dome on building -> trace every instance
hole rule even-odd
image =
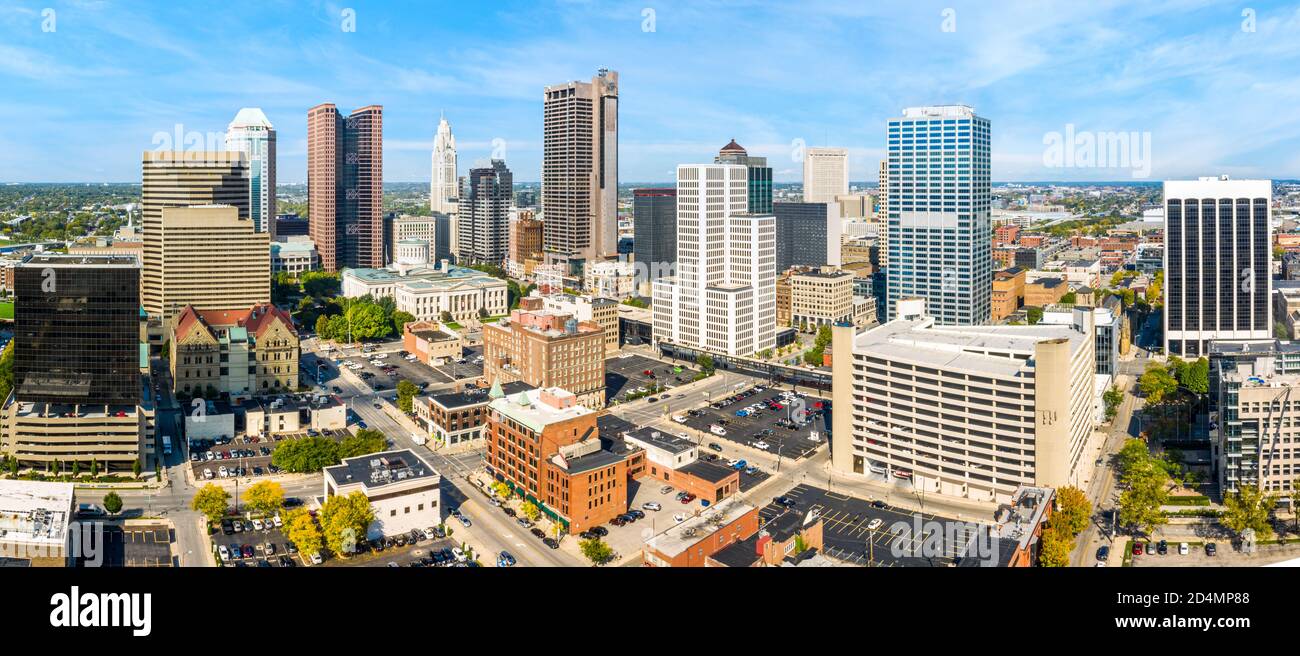
[[[734,138],[720,150],[720,155],[734,154],[735,155],[747,155],[747,151],[734,140]]]

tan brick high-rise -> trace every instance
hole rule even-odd
[[[160,259],[155,285],[157,310],[146,307],[166,324],[188,304],[199,310],[245,308],[270,301],[270,254],[269,233],[257,232],[252,221],[233,207],[224,205],[163,208],[159,231]]]
[[[147,313],[160,317],[165,313],[162,291],[162,248],[161,225],[163,208],[197,205],[221,204],[235,208],[239,219],[249,219],[249,186],[246,161],[242,153],[230,151],[157,152],[152,151],[142,154],[142,192],[143,254],[141,284],[141,301]]]

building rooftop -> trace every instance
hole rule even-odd
[[[644,427],[629,431],[621,433],[626,437],[654,447],[672,454],[677,454],[685,452],[695,447],[694,443],[672,434],[648,427]]]
[[[465,392],[450,393],[433,395],[428,397],[429,401],[449,410],[482,404],[487,404],[492,400],[486,392],[469,393]],[[501,388],[505,395],[514,395],[534,388],[526,383],[518,381],[504,383]]]
[[[32,267],[95,267],[140,268],[140,260],[133,255],[113,255],[107,254],[85,255],[55,254],[33,254],[23,258],[22,262],[15,266]]]
[[[680,467],[678,471],[712,483],[718,483],[733,475],[738,475],[735,469],[704,460],[697,460]]]
[[[398,483],[422,479],[436,480],[440,476],[434,469],[408,449],[404,449],[365,455],[346,459],[339,465],[325,468],[325,475],[334,481],[337,486],[361,484],[368,490],[374,490]]]
[[[541,397],[544,392],[560,393],[572,396],[572,393],[557,388],[531,389],[496,399],[490,403],[490,407],[495,411],[539,433],[548,425],[585,416],[594,413],[591,409],[576,403],[565,408],[558,408],[542,401]]]
[[[923,316],[915,318],[898,318],[857,335],[854,339],[854,351],[865,350],[888,357],[925,364],[938,369],[960,369],[993,375],[1018,376],[1033,358],[1038,342],[1062,339],[1069,340],[1071,353],[1086,345],[1091,338],[1071,325],[993,326],[936,326],[932,317]]]
[[[645,541],[646,546],[656,552],[671,558],[680,554],[722,528],[729,525],[748,513],[754,511],[755,507],[734,498],[729,498],[713,506],[708,507],[699,514],[669,528]]]
[[[69,523],[72,519],[74,484],[67,483],[9,480],[2,480],[0,484],[0,542],[19,543],[60,547],[66,544]]]

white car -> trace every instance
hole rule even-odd
[[[278,514],[273,516],[271,521],[275,528],[280,528],[283,526],[283,520]]]
[[[766,450],[770,448],[770,445],[764,441],[760,440],[761,441],[754,442],[753,445],[754,447],[762,450]]]
[[[254,529],[259,531],[264,529],[264,524],[263,520],[259,519],[254,519],[253,522]]]
[[[1189,555],[1189,546],[1187,542],[1182,542],[1179,544],[1178,551],[1179,555]]]
[[[453,547],[452,552],[453,556],[457,562],[465,562],[467,559],[467,557],[463,550],[458,547]]]
[[[879,518],[875,518],[870,521],[867,526],[868,530],[875,530],[879,528],[883,524],[883,520]]]
[[[323,560],[321,554],[319,552],[311,554],[310,558],[310,562],[314,565],[318,565],[322,564]]]
[[[679,513],[673,515],[673,518],[676,523],[681,523],[685,521],[685,516]]]
[[[226,545],[222,544],[218,548],[220,557],[222,561],[229,561],[230,553]]]
[[[686,416],[678,415],[673,415],[672,420],[680,424],[685,424],[687,420]]]
[[[710,432],[716,435],[720,436],[724,436],[728,433],[725,429],[718,425],[714,425],[710,427]]]
[[[643,510],[658,511],[662,510],[662,506],[657,502],[647,502],[642,505]]]
[[[229,471],[225,466],[221,466],[218,471],[218,475],[222,478],[225,478],[229,476]]]

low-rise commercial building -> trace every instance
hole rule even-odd
[[[1069,287],[1063,278],[1044,277],[1032,282],[1025,282],[1024,305],[1028,307],[1042,307],[1060,302],[1061,298],[1069,291]]]
[[[0,480],[0,568],[9,566],[56,567],[73,566],[75,555],[72,548],[77,538],[72,533],[74,514],[74,485],[70,483],[11,480]]]
[[[313,242],[304,237],[290,238],[286,241],[278,241],[270,243],[271,255],[271,271],[272,275],[282,272],[292,274],[296,276],[308,271],[318,270],[320,266],[320,257]]]
[[[1006,503],[1018,487],[1077,485],[1089,477],[1092,463],[1087,448],[1093,436],[1094,334],[1091,312],[1079,309],[1074,325],[995,326],[948,327],[935,325],[935,318],[926,315],[923,299],[901,301],[894,320],[855,336],[851,327],[833,327],[833,398],[834,402],[832,464],[838,471],[889,480],[907,480],[916,490],[992,503]]]
[[[1020,308],[1025,296],[1025,287],[1026,273],[1024,269],[1013,267],[1002,271],[995,272],[992,284],[991,303],[991,317],[993,321],[1002,321],[1014,314]]]
[[[411,450],[396,450],[344,459],[340,465],[324,468],[324,491],[322,501],[337,495],[346,496],[358,491],[369,499],[375,520],[367,528],[366,539],[374,539],[408,533],[413,529],[424,529],[441,523],[439,508],[441,475]]]
[[[791,326],[807,326],[811,331],[822,325],[833,325],[839,323],[852,323],[855,318],[853,301],[855,275],[846,271],[818,270],[793,274],[790,279],[791,297]]]
[[[462,340],[460,336],[437,321],[416,321],[405,324],[403,331],[403,349],[409,353],[414,354],[419,361],[429,366],[440,366],[451,360],[460,359],[462,352]]]
[[[387,297],[394,298],[397,310],[408,312],[418,320],[436,320],[441,318],[443,312],[449,312],[454,321],[466,321],[480,316],[480,310],[486,311],[489,316],[498,316],[506,313],[508,308],[507,281],[468,268],[453,266],[444,260],[438,267],[414,267],[407,270],[362,268],[344,270],[342,274],[342,294],[350,298],[370,295],[376,299]]]
[[[489,404],[486,464],[488,473],[495,479],[507,484],[527,501],[537,504],[543,514],[558,522],[571,534],[605,523],[627,510],[628,472],[641,466],[644,453],[614,436],[601,436],[595,412],[579,404],[575,394],[556,388],[544,388],[497,396]]]
[[[756,533],[739,542],[733,543],[709,557],[707,567],[766,567],[797,566],[805,554],[812,555],[824,548],[823,520],[819,517],[809,519],[804,511],[787,509],[763,523]]]
[[[700,459],[697,445],[691,441],[648,427],[622,432],[625,441],[645,451],[644,467],[629,474],[634,478],[649,477],[655,484],[667,484],[680,491],[685,491],[712,504],[717,503],[739,491],[739,471],[734,469]]]
[[[416,397],[413,401],[417,422],[423,429],[431,443],[431,448],[451,447],[469,445],[481,445],[486,429],[489,403],[495,398],[533,389],[529,385],[519,382],[512,382],[504,385],[497,383],[490,392],[459,392]]]
[[[643,564],[648,567],[697,567],[720,566],[710,562],[711,557],[729,546],[743,541],[758,532],[760,520],[758,507],[736,500],[731,500],[708,507],[697,515],[689,518],[646,540],[642,548]]]

